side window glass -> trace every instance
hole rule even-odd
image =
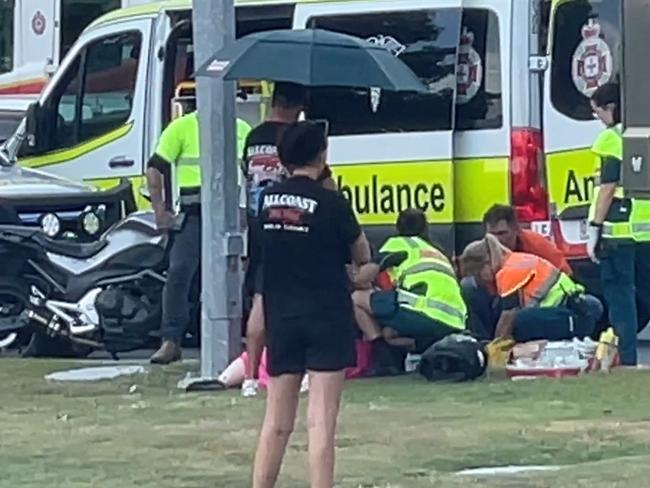
[[[459,130],[472,130],[501,128],[503,120],[500,39],[498,17],[494,12],[482,9],[464,9],[458,58],[457,79],[456,114],[455,128]]]
[[[421,79],[429,89],[428,94],[394,93],[372,89],[321,88],[312,90],[308,117],[329,119],[331,135],[356,134],[367,134],[393,132],[446,131],[452,129],[454,93],[456,86],[456,61],[462,13],[460,9],[442,8],[436,9],[339,15],[315,17],[310,20],[310,27],[322,28],[357,36],[383,46],[406,63]]]
[[[131,32],[105,38],[89,46],[86,53],[84,79],[80,109],[78,115],[80,119],[80,126],[78,142],[83,142],[111,131],[126,123],[130,116],[134,98],[141,47],[141,34],[136,32]]]
[[[46,107],[51,107],[54,118],[49,125],[53,127],[54,133],[49,137],[50,143],[48,149],[55,150],[69,147],[75,144],[76,138],[76,114],[78,105],[81,74],[81,56],[78,56],[68,68],[61,80],[59,90],[53,93],[51,99],[47,103]]]
[[[554,107],[560,112],[573,119],[586,121],[593,119],[589,98],[597,88],[608,82],[618,81],[620,63],[616,56],[620,49],[621,33],[620,0],[577,0],[559,4],[554,14],[551,80],[551,100]]]

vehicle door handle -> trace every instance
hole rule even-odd
[[[123,156],[119,156],[114,158],[109,161],[109,167],[113,169],[131,167],[135,165],[135,161]]]

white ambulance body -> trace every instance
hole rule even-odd
[[[112,10],[151,2],[151,0],[0,0],[0,95],[31,94],[38,94],[48,79],[57,69],[61,60],[87,25],[96,18]]]
[[[451,253],[458,253],[469,241],[483,235],[482,216],[493,203],[513,204],[522,223],[555,240],[569,259],[579,279],[597,293],[599,271],[585,259],[587,208],[592,197],[595,160],[589,149],[602,127],[592,116],[588,97],[603,83],[617,80],[620,36],[620,0],[238,0],[237,5],[237,35],[268,29],[317,27],[348,33],[379,43],[406,62],[430,88],[430,93],[418,96],[358,90],[314,89],[307,116],[330,120],[330,160],[340,187],[375,242],[391,232],[399,211],[414,206],[426,212],[434,238]],[[170,119],[170,103],[175,87],[194,73],[190,0],[170,0],[109,13],[91,24],[72,47],[40,99],[41,115],[34,146],[16,144],[25,134],[25,123],[8,145],[21,164],[106,188],[123,178],[130,178],[139,195],[147,163],[161,132]],[[253,97],[248,102],[260,104],[259,111],[239,111],[253,125],[263,117],[268,92],[261,91],[261,99]]]

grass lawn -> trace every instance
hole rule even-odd
[[[626,372],[559,381],[511,382],[501,379],[462,385],[431,385],[414,378],[349,382],[344,401],[338,439],[337,478],[339,487],[556,487],[650,487],[650,372]],[[91,384],[57,384],[45,382],[42,375],[66,367],[66,363],[7,359],[0,362],[0,486],[25,488],[132,487],[247,487],[255,442],[264,407],[263,399],[241,399],[237,392],[187,394],[174,388],[184,371],[182,366],[156,369],[149,375]],[[278,487],[306,487],[306,434],[304,420],[298,421]],[[470,477],[453,474],[460,469],[513,464],[563,465],[560,471],[504,477]]]

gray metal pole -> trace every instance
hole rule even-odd
[[[650,22],[650,0],[626,0],[621,3],[623,24],[622,61],[621,77],[624,138],[622,173],[622,184],[628,196],[650,199],[650,99],[647,81],[650,77],[650,65],[648,61],[648,26]]]
[[[235,82],[226,82],[220,79],[202,77],[197,80],[197,100],[200,128],[202,187],[202,252],[201,377],[189,384],[188,388],[208,387],[238,354],[241,334],[241,307],[240,266],[243,243],[239,226],[237,179],[235,113]],[[193,0],[193,22],[195,66],[200,66],[221,47],[234,41],[235,35],[235,14],[233,0]]]

